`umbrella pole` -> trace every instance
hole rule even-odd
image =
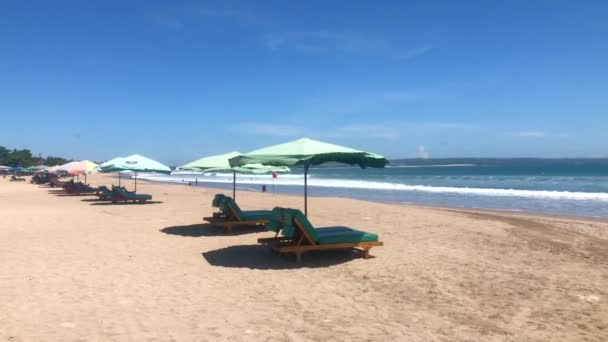
[[[135,179],[134,177],[135,181],[135,192],[137,192],[137,172],[135,172],[134,175]]]
[[[237,171],[233,170],[233,200],[235,200],[235,196],[236,182],[236,172]]]
[[[304,168],[304,188],[305,204],[304,202],[305,215],[307,218],[307,176],[309,167],[308,163]]]
[[[120,172],[118,172],[119,176],[118,178],[119,182],[119,188],[121,185],[121,176]]]

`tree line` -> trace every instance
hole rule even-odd
[[[11,150],[5,147],[0,146],[0,165],[15,167],[17,166],[28,167],[39,165],[53,166],[57,165],[61,165],[70,161],[62,157],[49,156],[45,158],[33,156],[30,150],[24,149],[19,150],[15,149]]]

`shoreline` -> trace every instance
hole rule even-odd
[[[550,218],[560,218],[578,220],[587,220],[601,222],[608,222],[608,217],[601,217],[577,215],[545,213],[522,210],[497,209],[489,208],[449,206],[426,204],[421,204],[409,202],[389,201],[383,201],[371,199],[363,199],[354,197],[342,196],[316,196],[308,194],[309,200],[315,198],[342,199],[348,199],[357,200],[365,202],[389,204],[395,204],[422,208],[450,210],[457,211],[477,211],[489,213],[500,214],[527,215],[526,216]],[[161,184],[203,188],[210,191],[220,191],[224,190],[232,192],[232,190],[219,187],[211,187],[207,186],[202,182],[197,185],[190,185],[187,181],[181,182],[159,181],[154,181],[138,178],[138,182],[147,182],[151,184]],[[264,194],[261,191],[244,188],[239,189],[237,183],[237,192],[258,193]],[[284,192],[275,194],[278,196],[284,196],[299,197],[296,194]],[[126,179],[132,182],[132,179]],[[228,196],[232,193],[226,193]],[[303,202],[303,194],[301,197]],[[217,183],[224,185],[224,183]]]

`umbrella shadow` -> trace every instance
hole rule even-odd
[[[362,257],[363,252],[354,249],[348,250],[320,251],[314,251],[304,254],[302,263],[298,264],[293,255],[285,255],[274,252],[269,247],[260,245],[237,245],[223,248],[202,253],[203,258],[212,266],[235,268],[244,268],[264,270],[294,269],[301,268],[316,268],[327,267],[348,262]]]
[[[96,194],[94,193],[56,193],[55,196],[62,197],[77,197],[92,196],[96,196]]]
[[[64,194],[66,193],[64,189],[60,188],[51,188],[51,190],[48,190],[48,193],[51,194]]]
[[[88,198],[80,200],[83,202],[102,202],[107,200],[98,199],[100,198]]]
[[[189,237],[217,236],[226,235],[241,235],[262,232],[266,230],[264,226],[244,226],[233,229],[231,234],[227,234],[223,228],[214,224],[205,223],[195,224],[189,225],[168,227],[160,229],[160,231],[167,234]]]
[[[112,206],[113,205],[117,206],[122,205],[146,205],[157,204],[161,204],[164,202],[160,201],[155,201],[135,202],[135,203],[131,201],[129,202],[121,202],[113,203],[109,201],[91,201],[93,202],[88,204],[91,205],[108,205]]]

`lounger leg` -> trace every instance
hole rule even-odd
[[[364,248],[364,257],[365,259],[369,259],[369,252],[370,248]]]
[[[302,262],[301,252],[297,252],[295,253],[296,255],[296,262],[299,264],[303,263]]]
[[[226,233],[228,234],[232,234],[232,224],[227,224],[226,227]]]

